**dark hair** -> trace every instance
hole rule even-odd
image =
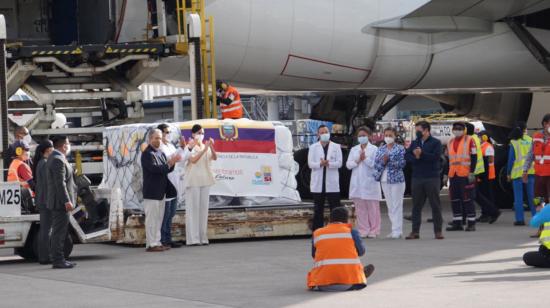
[[[18,126],[16,127],[14,132],[17,134],[22,133],[25,129],[26,131],[26,127],[24,126]]]
[[[542,122],[543,127],[545,122],[546,123],[550,122],[550,113],[546,113],[548,114],[545,114],[543,118],[541,124]]]
[[[430,131],[431,131],[431,126],[429,122],[425,121],[420,121],[414,126],[418,127],[419,126],[423,129]]]
[[[452,124],[453,128],[457,127],[461,127],[462,129],[466,128],[465,123],[463,122],[456,122]]]
[[[475,130],[475,129],[474,125],[468,122],[465,123],[467,134],[468,135],[473,135]]]
[[[527,128],[526,122],[524,121],[518,121],[517,123],[516,121],[516,126],[518,127],[523,131],[525,131]]]
[[[384,133],[388,131],[389,131],[393,132],[396,137],[398,136],[398,134],[397,130],[393,127],[389,126],[391,127],[387,127],[384,129]]]
[[[44,159],[44,153],[47,149],[52,148],[53,148],[54,145],[53,145],[52,141],[46,139],[42,141],[41,141],[37,147],[36,147],[34,155],[32,162],[32,172],[33,176],[36,176],[36,168],[40,160]]]
[[[330,221],[333,222],[337,222],[348,223],[349,217],[349,212],[346,207],[340,206],[333,209],[330,214]]]
[[[510,140],[517,140],[522,138],[524,134],[522,129],[520,127],[516,127],[512,129],[512,130],[509,134],[509,136],[508,136]]]
[[[326,125],[323,124],[319,126],[317,130],[318,133],[320,130],[320,129],[325,128],[329,129],[328,128]]]
[[[357,134],[362,131],[368,134],[369,135],[373,134],[372,133],[372,130],[369,128],[365,126],[362,126],[357,129]]]
[[[169,125],[164,123],[160,124],[157,127],[157,129],[162,130],[160,131],[164,133],[164,130],[167,128],[169,128]]]
[[[64,146],[68,138],[66,135],[56,135],[52,137],[51,140],[55,149],[59,149]]]
[[[197,124],[193,125],[193,126],[191,130],[192,133],[194,134],[198,132],[202,129],[202,126],[198,124]]]

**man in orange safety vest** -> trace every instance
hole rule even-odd
[[[349,211],[344,207],[336,207],[331,212],[330,219],[330,223],[325,227],[315,230],[313,237],[312,255],[314,259],[314,267],[308,274],[307,281],[307,285],[311,290],[328,291],[338,291],[359,290],[365,288],[367,284],[367,279],[374,271],[374,266],[370,264],[364,267],[361,263],[360,257],[366,252],[358,231],[353,229],[349,223]]]

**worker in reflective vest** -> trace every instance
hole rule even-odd
[[[365,252],[365,248],[357,230],[353,229],[349,223],[349,211],[344,207],[337,207],[331,211],[330,222],[327,226],[316,230],[313,235],[312,256],[314,259],[314,268],[308,273],[307,282],[308,288],[313,290],[328,291],[336,291],[359,290],[365,288],[367,284],[367,278],[374,272],[374,266],[370,264],[363,268],[360,258]]]
[[[22,140],[17,140],[13,145],[15,156],[10,165],[8,171],[7,182],[19,182],[22,188],[31,190],[34,188],[34,184],[32,172],[30,166],[26,162],[30,157],[30,147],[26,142]]]
[[[474,172],[475,175],[478,176],[482,174],[486,171],[484,165],[482,152],[481,147],[481,141],[479,137],[475,133],[475,129],[474,125],[468,122],[465,123],[466,127],[467,135],[471,137],[472,137],[476,147],[476,152],[477,156],[475,169]]]
[[[535,228],[542,227],[539,238],[540,245],[538,251],[528,252],[524,254],[523,259],[526,265],[531,266],[545,268],[550,268],[550,206],[546,206],[541,209],[541,211],[534,216],[530,222],[530,226]]]
[[[514,192],[514,200],[515,220],[514,225],[519,226],[524,226],[525,224],[523,203],[524,205],[524,188],[527,192],[527,199],[533,217],[536,212],[534,204],[534,185],[535,181],[534,174],[534,170],[531,162],[531,166],[528,171],[528,181],[524,185],[522,178],[523,172],[523,168],[525,164],[526,158],[532,146],[532,145],[529,139],[525,139],[523,130],[518,126],[511,131],[510,136],[510,144],[508,158],[507,171],[508,179],[512,184]]]
[[[240,96],[239,92],[233,87],[224,81],[217,81],[217,95],[220,102],[220,106],[222,117],[222,119],[239,119],[243,117],[243,107]]]
[[[550,190],[550,114],[546,114],[543,118],[542,122],[543,130],[538,132],[533,135],[533,139],[532,147],[526,157],[524,166],[523,167],[523,178],[524,182],[528,182],[529,178],[529,173],[534,163],[535,179],[535,195],[540,201],[541,206],[549,202]]]
[[[452,130],[454,137],[448,143],[446,153],[449,159],[449,171],[448,175],[450,183],[449,191],[453,213],[453,220],[451,226],[447,227],[447,231],[475,231],[476,213],[472,197],[475,187],[475,170],[477,162],[477,149],[473,138],[465,134],[466,124],[462,122],[455,122]],[[463,217],[466,216],[468,224],[466,229],[463,228]]]
[[[481,146],[482,161],[485,171],[477,176],[477,186],[476,201],[481,207],[481,216],[476,220],[479,222],[487,222],[491,224],[495,222],[501,214],[496,205],[495,206],[494,189],[494,183],[496,178],[495,163],[495,151],[490,139],[486,131],[480,132]]]

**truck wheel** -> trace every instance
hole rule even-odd
[[[310,190],[311,171],[308,165],[307,159],[309,148],[299,150],[294,153],[294,159],[299,165],[299,171],[296,176],[297,184],[297,189],[302,199],[310,199],[312,198]]]
[[[65,240],[64,247],[64,257],[68,259],[71,254],[73,249],[73,243],[72,236],[69,234],[68,234]]]
[[[27,260],[37,260],[38,256],[38,250],[34,248],[38,246],[38,232],[39,228],[34,224],[29,231],[26,241],[24,246],[15,250],[16,254],[23,258]]]
[[[340,193],[341,199],[348,199],[349,195],[349,190],[351,178],[351,170],[350,170],[346,167],[346,163],[350,152],[348,149],[342,149],[342,153],[343,161],[342,167],[339,169],[340,189]]]

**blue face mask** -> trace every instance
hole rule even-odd
[[[359,136],[358,139],[358,141],[361,145],[368,144],[369,140],[367,136]]]
[[[323,142],[329,142],[330,140],[330,133],[325,133],[327,134],[321,134],[320,137],[320,141]]]

